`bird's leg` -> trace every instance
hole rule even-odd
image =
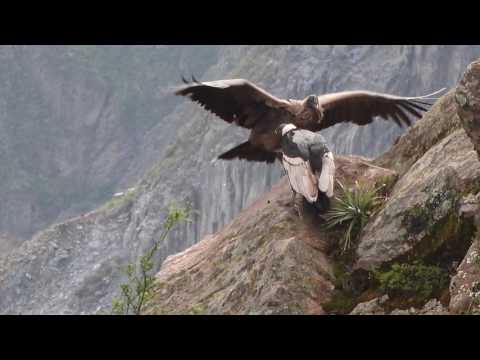
[[[291,184],[289,180],[289,184],[292,192],[292,200],[291,200],[293,204],[294,206],[295,204],[296,193]]]
[[[297,193],[294,191],[292,191],[293,193],[292,199],[293,205],[294,208],[297,213],[298,217],[302,219],[303,218],[302,213],[300,206],[296,200]]]
[[[296,198],[297,194],[295,190],[293,188],[290,182],[290,178],[289,180],[289,184],[292,192],[292,197],[291,201],[296,211],[298,216],[301,218],[302,218],[302,215],[299,207],[297,203],[296,202]],[[287,171],[284,167],[285,175],[288,175]]]

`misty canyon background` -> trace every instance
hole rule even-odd
[[[204,81],[226,78],[247,78],[279,97],[302,98],[307,95],[361,88],[407,96],[423,95],[443,87],[454,86],[468,63],[480,56],[480,46],[379,46],[375,45],[309,46],[0,46],[0,271],[0,313],[92,313],[108,306],[123,277],[118,269],[151,245],[158,236],[168,204],[190,202],[198,212],[192,222],[177,229],[163,245],[156,266],[168,255],[183,250],[230,221],[257,197],[269,189],[281,176],[280,167],[236,161],[230,162],[212,161],[217,155],[244,140],[246,131],[227,124],[188,101],[171,95],[183,75],[192,75]],[[338,125],[323,132],[336,153],[375,156],[387,149],[404,130],[378,119],[372,126]],[[134,187],[125,197],[112,199],[112,194]],[[78,216],[95,210],[92,217]]]

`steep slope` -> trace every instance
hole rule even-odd
[[[167,258],[157,277],[158,288],[154,299],[145,313],[154,314],[325,314],[322,304],[330,299],[334,286],[334,264],[327,251],[332,248],[331,237],[321,226],[321,219],[305,202],[301,220],[293,208],[291,192],[288,180],[284,177],[272,190],[258,199],[235,218],[233,222],[216,233],[208,236],[195,245],[180,253]],[[370,165],[367,159],[353,156],[347,157],[337,156],[337,177],[344,185],[350,185],[355,181],[375,183],[393,175],[391,171]]]
[[[92,209],[109,198],[115,190],[139,179],[142,174],[129,170],[133,163],[139,166],[144,138],[153,126],[158,125],[177,103],[177,99],[164,96],[168,86],[177,83],[180,72],[194,71],[200,75],[216,61],[218,47],[147,46],[0,46],[0,55],[0,196],[0,233],[6,233],[20,241],[30,238],[32,234],[52,223]],[[157,142],[166,142],[164,134],[157,134]]]
[[[415,95],[445,86],[453,86],[464,68],[480,49],[469,47],[355,46],[264,46],[258,47],[239,47],[223,49],[219,63],[208,70],[201,79],[233,78],[238,77],[247,78],[270,90],[274,95],[286,97],[302,97],[306,94],[366,87],[373,90]],[[178,130],[178,136],[173,144],[165,151],[166,161],[179,165],[174,168],[160,163],[157,167],[155,183],[159,186],[169,183],[169,179],[174,178],[176,187],[181,191],[173,191],[169,185],[164,187],[165,204],[179,197],[190,199],[202,215],[198,223],[192,224],[186,235],[190,244],[195,243],[206,234],[214,232],[227,223],[258,196],[268,190],[281,174],[277,166],[267,166],[236,161],[211,163],[215,156],[245,140],[246,132],[228,125],[203,111],[196,105],[185,102],[177,107],[178,112],[169,119],[188,118],[189,122]],[[336,153],[374,156],[387,149],[403,130],[378,120],[374,125],[366,127],[350,125],[340,125],[323,132]]]
[[[0,50],[1,63],[0,162],[0,232],[21,241],[48,225],[93,209],[117,191],[133,185],[153,165],[164,159],[180,162],[182,155],[176,152],[175,145],[187,138],[193,140],[181,149],[189,160],[181,167],[195,169],[184,186],[192,188],[190,197],[198,197],[202,220],[188,242],[193,243],[232,219],[238,212],[271,186],[273,180],[279,177],[278,169],[246,164],[219,164],[214,168],[209,164],[215,155],[242,140],[242,130],[229,128],[218,120],[205,121],[206,114],[194,106],[168,95],[171,87],[179,82],[180,75],[192,73],[202,79],[245,77],[257,82],[279,96],[302,97],[306,94],[362,87],[408,95],[415,95],[454,84],[461,70],[480,50],[477,46],[170,46],[4,46]],[[385,149],[402,130],[379,123],[371,127],[339,126],[326,132],[337,153],[376,155]],[[226,183],[225,191],[214,207],[209,206],[217,195],[208,189],[218,189]],[[209,172],[208,188],[200,185],[206,176],[201,169]],[[179,172],[163,173],[164,178],[179,178]],[[179,140],[174,136],[181,127]],[[179,197],[181,193],[172,193],[173,198]]]
[[[276,165],[268,167],[262,164],[211,162],[217,154],[242,141],[246,133],[211,117],[194,105],[184,102],[172,105],[168,114],[162,112],[161,122],[148,128],[139,140],[137,157],[110,162],[107,154],[91,174],[105,174],[105,179],[116,178],[117,184],[132,185],[131,181],[150,169],[135,186],[135,190],[113,199],[96,211],[50,227],[38,234],[7,256],[0,259],[0,290],[4,295],[0,300],[0,313],[91,313],[109,306],[121,280],[121,266],[134,259],[158,237],[168,205],[173,202],[191,202],[198,214],[194,221],[176,230],[163,245],[156,263],[157,268],[168,255],[184,250],[197,242],[204,236],[220,229],[267,190],[280,178],[280,168]],[[300,97],[306,94],[363,87],[374,90],[416,95],[456,82],[462,68],[480,48],[476,47],[353,46],[232,46],[219,49],[215,59],[205,70],[202,79],[237,77],[249,78],[279,96]],[[371,127],[339,126],[325,132],[337,153],[358,153],[375,154],[388,147],[401,130],[378,123]],[[115,154],[125,145],[122,136],[118,147],[110,152]],[[13,212],[16,220],[21,218],[18,212]],[[72,202],[65,202],[66,209],[71,206]],[[177,76],[172,69],[167,69],[173,76]],[[49,191],[60,186],[48,186]],[[141,101],[139,107],[148,107]],[[135,103],[143,97],[141,93]]]
[[[390,176],[399,179],[389,185],[387,196],[379,210],[374,213],[364,228],[352,253],[340,256],[327,249],[337,247],[335,232],[322,230],[318,217],[313,222],[286,217],[288,188],[284,182],[243,212],[229,225],[181,253],[167,258],[158,274],[156,295],[145,313],[161,314],[182,313],[230,314],[269,313],[290,314],[301,313],[402,314],[438,314],[478,312],[480,302],[479,281],[480,265],[478,253],[480,162],[476,150],[459,121],[457,101],[461,103],[458,90],[455,102],[452,92],[446,95],[385,154],[377,159],[376,163],[390,164],[397,172],[378,167],[364,159],[351,159],[346,167],[345,158],[338,158],[339,178],[348,186],[355,182],[376,186]],[[479,111],[475,104],[480,100],[479,73],[471,71],[468,78],[475,95],[470,95],[466,109],[470,112],[468,129],[478,125]],[[369,170],[377,171],[376,176],[366,176]],[[313,249],[304,251],[305,244],[313,245]],[[318,262],[323,264],[322,271],[317,270]]]

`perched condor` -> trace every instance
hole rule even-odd
[[[322,135],[303,129],[298,129],[294,124],[281,124],[277,130],[281,135],[281,142],[282,164],[287,174],[293,193],[293,201],[295,205],[296,194],[301,194],[307,201],[315,206],[319,210],[326,210],[329,204],[329,200],[333,195],[335,176],[335,167],[333,154],[329,149],[325,140]]]
[[[175,92],[176,95],[185,96],[200,104],[206,109],[226,121],[251,130],[248,140],[219,156],[219,159],[243,159],[271,163],[275,161],[276,155],[280,148],[281,135],[275,131],[281,123],[290,123],[300,128],[316,132],[342,122],[352,122],[358,125],[365,125],[370,123],[377,117],[393,121],[399,126],[405,125],[410,126],[412,122],[410,117],[420,118],[431,104],[423,100],[435,100],[430,97],[444,90],[440,90],[431,94],[419,97],[403,97],[366,91],[348,91],[326,94],[318,96],[311,95],[302,100],[282,99],[276,97],[247,80],[241,79],[231,79],[207,82],[199,82],[192,77],[192,83],[182,79],[187,84]]]

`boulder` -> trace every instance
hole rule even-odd
[[[480,157],[480,60],[471,63],[467,68],[455,91],[455,99],[458,106],[458,115],[465,130],[474,145],[475,149]]]
[[[457,273],[452,279],[450,285],[450,294],[451,298],[449,306],[449,312],[456,314],[480,314],[480,241],[478,235],[477,236],[476,241],[473,242],[468,251],[465,257],[457,269]]]
[[[355,308],[351,311],[350,315],[385,315],[385,310],[382,305],[389,299],[388,295],[384,295],[384,296],[370,300],[371,301],[364,302],[357,304]]]
[[[449,315],[448,309],[444,307],[440,301],[436,299],[432,299],[426,303],[422,308],[418,309],[412,307],[408,309],[395,309],[388,314],[392,315]]]
[[[394,260],[406,260],[414,258],[428,258],[448,248],[444,255],[449,255],[448,251],[457,252],[462,255],[468,249],[473,233],[472,223],[457,214],[461,197],[479,187],[480,163],[469,139],[463,129],[458,129],[433,146],[409,168],[393,187],[390,197],[376,217],[370,221],[362,233],[357,250],[357,268],[370,269]]]

